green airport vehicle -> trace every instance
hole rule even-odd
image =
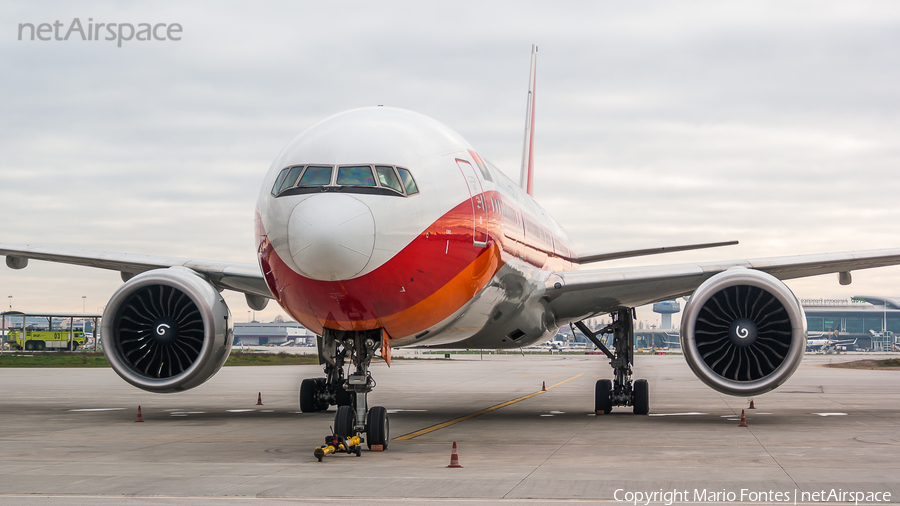
[[[83,331],[79,330],[75,330],[71,332],[71,347],[69,342],[70,338],[70,331],[53,331],[31,330],[10,330],[8,333],[8,338],[11,346],[19,350],[36,350],[55,349],[60,350],[64,349],[73,350],[85,344],[85,336]]]

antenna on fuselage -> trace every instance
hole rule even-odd
[[[529,195],[533,196],[533,169],[534,135],[534,98],[536,74],[536,54],[538,50],[537,45],[532,45],[531,64],[526,114],[525,133],[522,161],[520,176],[520,185]]]

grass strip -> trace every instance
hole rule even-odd
[[[0,357],[0,368],[45,368],[49,367],[60,368],[85,367],[110,367],[102,352],[77,352],[73,353],[61,352],[46,352],[42,353],[24,352],[4,352]]]
[[[311,365],[318,364],[318,359],[317,355],[305,355],[293,354],[282,352],[276,354],[268,353],[232,351],[226,362],[225,366],[243,366],[266,365]]]
[[[61,368],[84,367],[109,367],[109,363],[102,352],[63,352],[23,353],[3,352],[0,356],[0,368]],[[298,355],[281,352],[276,354],[233,351],[226,362],[225,366],[293,365],[308,365],[319,363],[316,355]]]
[[[879,370],[900,370],[900,359],[870,360],[867,359],[848,362],[825,364],[828,367],[854,369]]]

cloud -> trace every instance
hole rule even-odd
[[[801,2],[789,4],[762,2],[613,3],[465,2],[216,3],[164,2],[137,4],[21,2],[0,13],[0,95],[0,203],[3,213],[0,241],[253,262],[252,217],[258,185],[278,151],[300,131],[326,116],[354,107],[381,104],[413,109],[450,125],[511,176],[518,176],[530,43],[539,44],[536,144],[536,191],[539,202],[566,227],[581,252],[740,238],[741,247],[624,261],[628,265],[876,248],[897,246],[898,144],[900,6],[878,2]],[[100,304],[119,284],[117,275],[70,267],[34,264],[25,271],[0,270],[0,285],[26,309],[80,308],[81,294]],[[67,21],[74,17],[102,22],[178,22],[184,26],[183,41],[110,43],[103,41],[16,41],[17,23]],[[845,296],[862,291],[891,295],[897,280],[896,269],[873,276],[854,274],[855,285],[840,288],[831,277],[791,283],[804,296]],[[247,310],[239,296],[228,296],[237,317]]]

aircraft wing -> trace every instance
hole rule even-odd
[[[48,261],[120,271],[124,280],[136,274],[153,269],[181,266],[191,269],[205,276],[217,288],[228,289],[252,295],[272,298],[271,293],[268,289],[258,265],[250,264],[207,261],[170,257],[41,247],[0,243],[0,254],[7,257],[7,266],[14,268],[23,268],[27,263],[27,259]]]
[[[900,264],[900,249],[885,249],[853,252],[779,257],[750,260],[740,260],[676,265],[555,272],[546,283],[546,297],[559,322],[565,322],[579,320],[625,307],[634,307],[690,294],[705,280],[729,268],[739,266],[764,271],[782,280]]]

